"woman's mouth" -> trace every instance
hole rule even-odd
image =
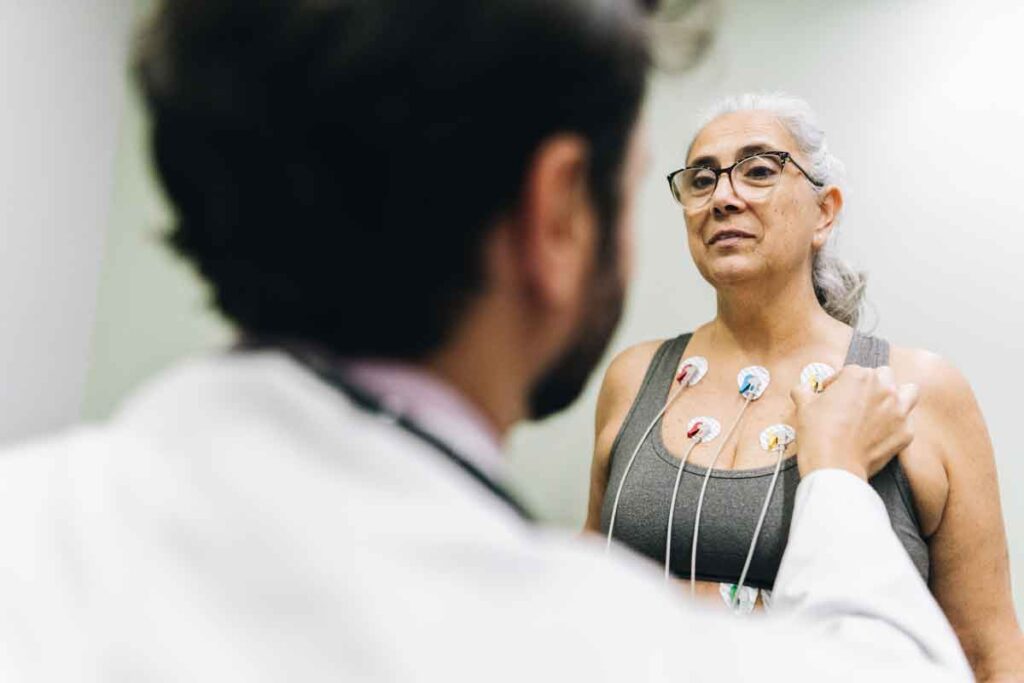
[[[730,229],[725,229],[715,233],[708,242],[708,246],[719,244],[726,246],[731,244],[735,244],[745,239],[752,239],[754,236],[749,233],[740,230]]]

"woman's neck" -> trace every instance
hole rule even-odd
[[[769,360],[785,358],[798,349],[805,348],[818,342],[831,345],[841,339],[848,338],[848,328],[825,312],[817,300],[809,280],[801,279],[779,287],[767,286],[763,283],[733,287],[723,287],[718,290],[717,318],[709,325],[711,340],[716,348],[733,351],[742,356]]]

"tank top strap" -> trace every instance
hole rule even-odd
[[[650,423],[662,408],[675,377],[676,370],[680,359],[693,333],[684,333],[674,338],[664,341],[659,347],[652,358],[632,408],[631,413],[626,419],[626,424],[635,420],[644,425]]]

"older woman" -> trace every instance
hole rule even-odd
[[[596,414],[596,441],[587,525],[665,564],[666,573],[689,581],[697,593],[713,596],[735,610],[770,604],[770,590],[785,546],[798,474],[796,440],[786,445],[785,430],[761,434],[767,426],[790,423],[794,408],[789,392],[809,364],[890,366],[898,381],[918,384],[922,395],[915,415],[916,441],[871,480],[890,514],[895,532],[952,623],[979,678],[1024,675],[1024,644],[1012,604],[1006,546],[991,444],[970,387],[958,370],[931,353],[887,344],[856,329],[865,280],[840,262],[829,247],[844,202],[837,183],[839,167],[805,102],[779,95],[748,95],[722,102],[692,142],[685,166],[668,177],[673,196],[683,207],[690,253],[700,273],[717,291],[717,316],[689,335],[632,346],[614,359],[604,379]],[[708,373],[695,379],[693,365],[679,382],[680,361],[697,356],[707,359]],[[762,396],[757,396],[758,375],[749,366],[766,367],[771,378]],[[721,427],[717,437],[706,429],[713,417]]]

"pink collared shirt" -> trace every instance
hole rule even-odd
[[[339,367],[347,379],[379,400],[389,411],[407,418],[443,442],[487,475],[498,480],[503,478],[504,466],[499,435],[481,411],[459,391],[429,371],[412,364],[393,361],[369,359],[344,361]]]

